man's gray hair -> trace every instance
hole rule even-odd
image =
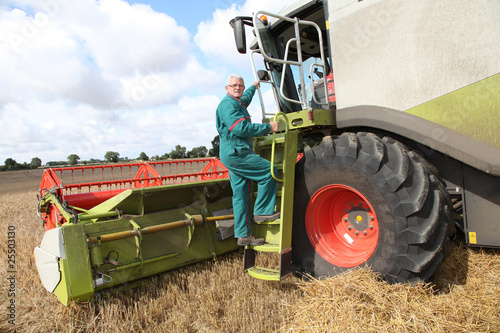
[[[240,75],[236,74],[231,74],[228,78],[226,82],[226,86],[230,85],[231,81],[232,78],[236,78],[238,80],[243,82],[244,85],[244,80]]]

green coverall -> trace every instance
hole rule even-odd
[[[258,183],[258,192],[254,207],[254,215],[273,215],[275,206],[277,182],[272,178],[270,170],[270,162],[253,152],[252,138],[264,135],[271,131],[271,125],[252,123],[247,108],[254,95],[256,89],[253,85],[244,91],[240,100],[228,93],[221,101],[216,112],[216,124],[220,139],[220,160],[229,171],[229,176],[233,194],[233,211],[235,218],[234,232],[236,238],[246,237],[252,234],[250,227],[251,209],[251,200],[252,180]],[[275,175],[278,169],[274,165]]]

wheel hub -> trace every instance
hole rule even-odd
[[[333,264],[342,267],[354,267],[363,263],[371,257],[378,243],[378,236],[379,232],[378,221],[373,209],[368,201],[360,192],[346,185],[328,185],[317,191],[310,200],[306,213],[306,228],[309,239],[314,248],[324,259]]]
[[[376,219],[370,208],[365,202],[360,201],[355,203],[350,203],[343,209],[344,213],[343,220],[344,222],[348,223],[347,230],[351,233],[357,236],[361,233],[366,236],[369,236],[375,233],[376,231],[372,222]]]

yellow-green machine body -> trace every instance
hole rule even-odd
[[[39,210],[47,230],[41,243],[34,251],[37,266],[43,285],[66,305],[71,301],[81,302],[90,300],[100,291],[139,281],[156,274],[208,259],[215,259],[220,255],[237,249],[232,228],[231,188],[218,159],[186,160],[175,163],[149,163],[138,165],[113,165],[114,179],[102,179],[111,176],[111,166],[52,169],[45,172],[40,191]],[[140,170],[135,177],[118,179],[119,169],[134,168]],[[179,174],[179,168],[190,169],[194,166],[199,171]],[[93,178],[91,182],[83,182],[81,177]],[[161,176],[162,167],[168,176]],[[78,175],[76,184],[74,175],[78,171]],[[76,207],[76,203],[87,208]],[[148,172],[145,176],[144,167]]]

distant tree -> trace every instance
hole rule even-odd
[[[107,162],[111,162],[114,163],[118,162],[120,154],[118,152],[108,151],[107,150],[104,157]]]
[[[139,158],[140,159],[143,161],[148,161],[149,159],[148,155],[144,152],[141,152]]]
[[[181,145],[176,145],[175,150],[172,150],[170,154],[170,158],[174,159],[178,159],[185,158],[186,156],[186,147],[182,147]]]
[[[209,151],[209,156],[219,157],[220,139],[218,134],[217,137],[216,135],[212,141],[211,140],[212,147]]]
[[[166,153],[164,154],[160,157],[161,160],[165,160],[169,158],[170,156],[170,154]]]
[[[17,163],[14,159],[10,158],[7,158],[4,163],[8,171],[9,170],[14,170],[16,167]]]
[[[75,154],[72,154],[68,156],[67,159],[69,165],[76,165],[80,159],[80,157],[79,156]]]
[[[32,158],[30,165],[30,168],[35,169],[41,166],[42,164],[42,162],[40,158],[36,157]]]
[[[66,161],[50,161],[46,163],[47,166],[51,166],[64,165],[68,162]]]
[[[187,157],[190,158],[192,158],[205,157],[208,151],[208,149],[204,146],[199,146],[201,147],[196,147],[191,150],[191,151],[187,153]]]

